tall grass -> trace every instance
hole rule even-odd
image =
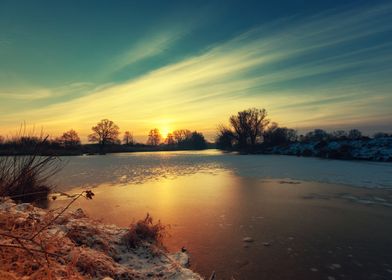
[[[0,156],[0,197],[9,197],[18,202],[33,202],[45,200],[53,187],[48,183],[48,179],[58,172],[62,166],[59,158],[54,155],[43,155],[45,145],[47,144],[48,136],[43,137],[41,133],[41,137],[32,137],[26,136],[14,137],[13,141],[18,149],[13,156]],[[26,141],[26,139],[32,139],[32,141]]]

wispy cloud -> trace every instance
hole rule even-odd
[[[185,33],[177,29],[176,31],[170,30],[172,31],[163,32],[156,34],[152,36],[151,35],[138,41],[133,45],[127,51],[116,57],[110,66],[113,72],[119,71],[126,67],[135,63],[140,62],[146,59],[154,57],[160,55],[166,51]]]
[[[392,83],[388,77],[392,74],[392,41],[380,40],[380,35],[392,31],[392,4],[368,8],[362,8],[338,13],[334,10],[306,19],[292,18],[256,28],[208,50],[204,53],[155,70],[130,81],[93,90],[88,95],[65,102],[53,104],[44,108],[5,116],[4,121],[8,126],[26,118],[56,131],[65,127],[79,128],[86,135],[86,129],[101,118],[108,117],[119,123],[120,127],[134,130],[138,136],[165,120],[170,120],[172,128],[188,127],[212,133],[219,122],[225,122],[229,114],[250,106],[264,107],[269,110],[271,117],[285,125],[301,128],[313,126],[340,126],[390,120],[390,109],[392,105],[390,90]],[[163,33],[134,45],[130,50],[117,59],[111,71],[162,53],[169,46],[182,36],[183,32]]]
[[[31,88],[31,87],[23,89],[8,90],[6,91],[0,92],[0,98],[4,101],[11,101],[15,100],[24,101],[29,101],[51,99],[56,98],[73,93],[78,92],[82,92],[87,90],[93,88],[94,84],[85,82],[79,82],[77,83],[72,83],[62,86],[54,88]]]

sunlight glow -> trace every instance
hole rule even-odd
[[[392,51],[392,43],[388,41],[382,44],[372,38],[377,35],[392,30],[392,24],[388,15],[392,8],[391,3],[383,6],[370,9],[359,8],[334,14],[323,14],[319,16],[288,20],[285,24],[261,25],[197,52],[151,68],[141,74],[124,79],[110,81],[97,79],[94,83],[83,79],[59,86],[27,84],[22,80],[15,83],[24,85],[13,89],[0,86],[0,130],[2,135],[11,135],[21,122],[41,127],[54,137],[71,128],[78,132],[82,142],[86,142],[92,126],[102,119],[107,118],[115,122],[122,132],[128,130],[133,132],[136,140],[144,142],[150,129],[158,128],[163,138],[174,129],[187,129],[201,131],[211,142],[215,137],[218,124],[226,124],[230,115],[248,107],[267,108],[269,118],[281,125],[303,130],[316,128],[337,129],[346,127],[364,129],[376,125],[382,130],[390,129],[392,100],[390,96]],[[168,48],[178,42],[181,31],[170,33],[163,30],[150,40],[141,39],[122,56],[112,58],[115,62],[105,67],[105,77],[121,71],[158,55],[170,55]],[[369,44],[365,47],[357,43],[368,40]]]
[[[164,127],[160,127],[159,130],[161,134],[161,136],[165,139],[168,135],[168,134],[172,132],[172,130],[167,126],[162,126]]]

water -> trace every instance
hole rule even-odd
[[[273,178],[277,179],[288,178],[296,180],[343,184],[352,186],[367,187],[392,188],[392,164],[361,161],[347,161],[272,155],[255,155],[239,156],[235,154],[226,154],[216,150],[208,150],[204,151],[154,152],[110,154],[103,157],[93,156],[63,157],[62,161],[66,165],[62,172],[55,178],[55,182],[62,191],[77,186],[95,186],[103,184],[135,184],[163,178],[175,178],[179,176],[204,173],[217,174],[223,171],[230,172],[240,177],[268,179]]]
[[[223,154],[214,150],[199,152],[167,152],[119,154],[62,158],[69,163],[55,178],[60,191],[76,192],[87,187],[94,187],[95,197],[92,201],[79,200],[74,207],[83,207],[91,217],[122,226],[126,226],[135,219],[143,218],[147,212],[164,223],[171,225],[165,243],[169,250],[174,251],[186,246],[192,256],[191,268],[207,277],[215,270],[219,279],[321,279],[332,277],[339,279],[387,279],[392,276],[392,254],[388,248],[392,248],[392,206],[392,165],[379,163],[338,161],[280,156],[242,156],[231,154]],[[243,242],[244,237],[251,237],[255,241],[250,243]],[[57,201],[51,206],[56,207],[65,202]]]

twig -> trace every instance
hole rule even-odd
[[[39,230],[30,238],[32,240],[37,236],[44,230],[49,226],[63,214],[75,201],[85,193],[85,191],[83,191],[72,200],[63,210],[47,223]]]
[[[60,258],[64,256],[62,256],[54,253],[46,252],[45,251],[38,249],[30,248],[27,250],[33,251],[31,252],[36,252],[44,254],[46,253],[47,254],[54,257],[60,257]],[[14,245],[8,244],[0,244],[0,247],[6,247],[20,249],[25,250],[28,248],[25,248],[21,246]]]
[[[18,243],[21,247],[21,248],[25,250],[35,259],[38,264],[42,265],[41,263],[31,251],[31,250],[24,245],[19,238],[15,237],[14,238]]]

